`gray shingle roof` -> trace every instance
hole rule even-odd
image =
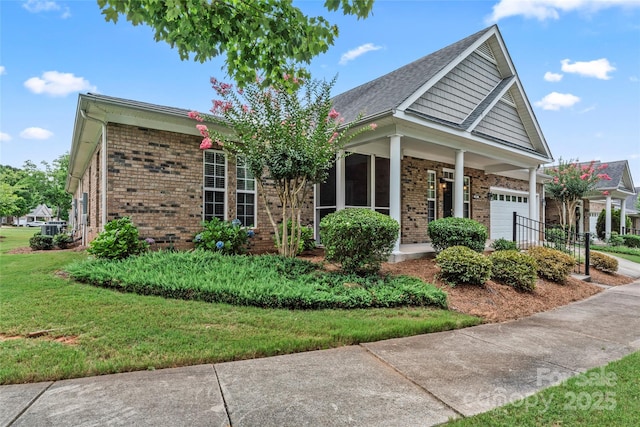
[[[600,172],[605,173],[612,179],[610,180],[600,180],[596,183],[595,190],[600,190],[617,189],[620,187],[624,188],[624,180],[623,182],[624,173],[627,167],[627,161],[616,161],[612,162],[595,162],[593,166],[597,167],[603,164],[608,166]]]
[[[489,27],[435,52],[376,79],[334,97],[334,108],[348,121],[353,121],[360,113],[365,118],[388,112],[396,108],[447,65],[453,61],[483,35],[493,27]]]
[[[104,102],[130,107],[146,111],[152,111],[186,117],[190,110],[166,106],[143,102],[127,99],[91,93],[88,93],[82,96],[86,98],[90,98]]]

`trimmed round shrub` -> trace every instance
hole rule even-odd
[[[50,250],[54,248],[54,240],[53,236],[43,235],[37,232],[34,236],[29,239],[29,245],[32,250]]]
[[[535,259],[529,255],[520,252],[516,250],[501,250],[495,252],[490,255],[490,259],[492,263],[492,269],[491,278],[497,282],[505,284],[521,290],[532,291],[535,287],[537,276],[537,263]]]
[[[71,236],[65,233],[60,233],[62,234],[58,234],[53,237],[54,244],[61,249],[67,249],[73,242],[73,240]]]
[[[496,251],[512,250],[516,250],[518,249],[517,242],[512,241],[504,239],[505,238],[501,238],[494,240],[491,245],[492,248]]]
[[[464,283],[479,285],[483,285],[491,277],[492,264],[491,260],[487,257],[465,246],[455,246],[442,250],[436,257],[436,262],[441,269],[438,275],[444,281],[453,287],[457,284]]]
[[[618,269],[618,263],[617,259],[607,255],[601,253],[595,252],[591,252],[590,257],[590,265],[596,269],[608,273],[615,273]]]
[[[209,221],[202,222],[203,230],[195,236],[193,240],[196,248],[218,252],[227,255],[232,255],[245,253],[249,240],[252,235],[253,231],[242,227],[239,220],[227,221],[220,220],[219,218],[213,218]]]
[[[571,272],[575,264],[575,260],[570,255],[558,250],[546,247],[532,247],[527,250],[527,254],[531,256],[536,260],[538,267],[537,272],[538,276],[545,278],[558,283],[564,283]]]
[[[431,244],[437,253],[447,248],[455,246],[465,246],[477,252],[483,252],[488,235],[487,227],[474,220],[466,218],[447,217],[432,221],[428,225],[428,234],[431,240]]]
[[[623,235],[622,237],[624,241],[624,245],[630,248],[640,248],[640,237],[639,235],[635,235],[627,234],[628,235]]]
[[[134,225],[129,217],[125,217],[110,221],[105,226],[103,231],[91,242],[87,252],[99,258],[114,259],[123,259],[133,255],[137,255],[145,251],[148,247],[147,242],[139,239],[138,229]]]
[[[320,236],[325,248],[325,260],[340,263],[342,270],[349,273],[364,274],[372,274],[378,272],[382,262],[386,261],[391,253],[399,234],[399,225],[397,221],[388,216],[366,208],[349,208],[326,215],[320,222]]]

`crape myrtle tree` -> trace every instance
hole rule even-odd
[[[338,35],[338,27],[321,16],[313,17],[307,16],[289,0],[97,0],[106,20],[116,23],[122,14],[134,25],[147,24],[155,30],[154,37],[156,41],[165,41],[172,47],[176,47],[181,59],[189,59],[193,53],[193,59],[202,63],[226,52],[225,64],[229,76],[241,86],[254,82],[256,71],[261,71],[264,78],[263,83],[265,87],[282,80],[283,71],[293,75],[308,77],[308,73],[300,64],[309,64],[312,58],[327,51]],[[330,12],[341,11],[346,15],[354,15],[358,18],[366,18],[371,12],[374,0],[326,0],[323,6]]]
[[[574,160],[565,161],[559,159],[558,165],[547,169],[546,173],[552,177],[552,181],[545,184],[545,190],[547,195],[558,202],[559,212],[563,229],[567,232],[567,239],[569,239],[570,233],[570,226],[575,224],[576,212],[576,208],[578,203],[588,192],[592,191],[600,180],[612,180],[603,170],[607,168],[608,164],[601,164],[596,167],[594,160],[587,164],[581,164]],[[602,195],[609,195],[605,190]]]
[[[287,84],[265,87],[257,80],[243,88],[235,88],[230,84],[211,79],[213,89],[220,98],[213,101],[212,114],[206,116],[192,110],[188,115],[199,122],[196,126],[204,138],[199,148],[206,150],[216,146],[241,159],[254,176],[276,238],[276,245],[280,254],[291,257],[296,256],[301,235],[301,209],[313,184],[325,181],[341,150],[348,141],[363,131],[375,129],[376,124],[369,124],[358,129],[352,128],[359,118],[347,124],[332,107],[330,93],[336,79],[329,81],[308,80],[284,75],[283,80]],[[276,219],[264,191],[267,180],[274,184],[281,206],[280,218]],[[231,134],[224,134],[204,123],[212,123],[231,130]],[[279,227],[277,223],[286,224],[291,220],[292,227]]]

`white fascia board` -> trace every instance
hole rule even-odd
[[[429,90],[434,85],[457,66],[480,46],[484,43],[491,37],[496,34],[496,25],[490,29],[471,45],[454,60],[450,62],[442,69],[403,102],[398,106],[398,110],[404,111],[408,108]]]
[[[512,82],[505,86],[485,109],[479,116],[467,129],[468,132],[472,132],[478,125],[495,106],[509,89],[516,83],[514,79]],[[490,92],[487,96],[491,93]]]

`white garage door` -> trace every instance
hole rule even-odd
[[[501,238],[512,240],[513,236],[513,212],[517,212],[519,216],[529,217],[528,193],[520,192],[501,191],[492,189],[492,199],[490,207],[490,239],[494,240]]]

